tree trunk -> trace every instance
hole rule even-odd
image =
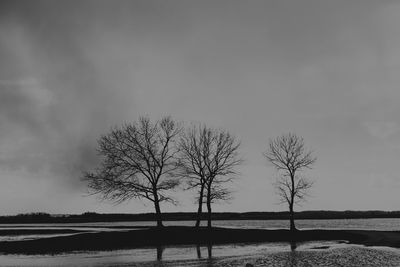
[[[293,209],[295,197],[295,184],[294,182],[295,174],[293,171],[291,174],[291,186],[292,184],[291,191],[291,197],[289,205],[289,211],[290,227],[290,231],[295,231],[296,229],[294,221],[294,213]]]
[[[207,208],[208,212],[207,221],[208,219],[207,226],[210,230],[211,228],[211,212],[212,214],[211,205],[211,186],[209,186],[207,190]]]
[[[197,229],[200,225],[201,217],[202,213],[203,197],[204,189],[204,185],[201,185],[200,191],[198,205],[199,203],[197,214],[197,218],[195,226]]]
[[[290,227],[290,231],[294,231],[297,230],[295,226],[294,219],[293,203],[294,202],[290,203],[289,211]]]
[[[156,214],[157,226],[158,227],[163,227],[162,220],[161,210],[160,208],[158,196],[157,192],[155,192],[157,191],[153,192],[154,198],[154,202]]]

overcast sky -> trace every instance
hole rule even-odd
[[[99,162],[95,151],[97,138],[115,125],[136,120],[141,114],[156,119],[163,115],[171,115],[177,120],[203,122],[215,127],[225,128],[242,140],[242,156],[247,160],[240,169],[241,175],[233,185],[236,191],[230,204],[220,204],[215,211],[262,211],[285,210],[285,206],[279,205],[272,185],[276,173],[262,155],[270,138],[290,131],[302,136],[318,158],[314,168],[307,173],[315,181],[310,200],[297,209],[364,210],[374,209],[399,210],[400,175],[398,170],[400,161],[400,3],[396,1],[343,0],[329,1],[314,0],[268,1],[3,1],[0,7],[0,214],[14,214],[23,212],[80,213],[86,211],[109,212],[153,212],[151,203],[134,201],[116,206],[85,195],[86,189],[80,178],[82,171],[93,168]],[[192,195],[177,192],[180,206],[162,205],[164,211],[195,211]]]

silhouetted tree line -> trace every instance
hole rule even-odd
[[[203,203],[207,208],[207,215],[208,227],[211,227],[212,211],[212,203],[221,200],[230,200],[231,192],[226,186],[236,175],[235,169],[242,161],[239,156],[240,143],[235,137],[225,130],[216,129],[199,124],[184,128],[182,124],[175,121],[170,117],[165,117],[158,121],[152,123],[148,117],[142,117],[136,122],[113,128],[110,132],[100,137],[98,141],[98,152],[102,159],[100,166],[95,170],[84,174],[83,180],[87,182],[88,187],[92,194],[100,195],[104,199],[111,200],[117,203],[134,198],[145,200],[153,203],[158,227],[163,227],[160,203],[165,202],[176,204],[176,200],[171,196],[170,191],[181,185],[184,189],[197,191],[195,197],[198,207],[196,226],[199,226],[202,215]]]
[[[107,222],[130,221],[154,221],[156,217],[155,213],[129,214],[104,214],[92,212],[85,212],[87,213],[72,215],[54,215],[46,213],[36,213],[22,214],[10,216],[0,216],[0,223],[69,223],[92,222]],[[356,219],[379,218],[400,218],[400,211],[303,211],[294,213],[294,219]],[[288,217],[288,212],[245,212],[241,213],[231,212],[215,212],[213,215],[213,220],[286,220]],[[197,212],[173,212],[171,213],[163,213],[161,218],[165,221],[180,221],[197,220]],[[202,214],[201,220],[207,219],[207,214]]]
[[[98,153],[102,159],[100,166],[96,169],[85,173],[83,179],[87,184],[91,193],[99,195],[104,199],[111,200],[118,203],[135,198],[145,200],[153,203],[155,211],[155,218],[158,227],[163,227],[160,203],[165,202],[176,204],[176,200],[171,196],[170,191],[180,186],[187,190],[193,190],[195,194],[195,199],[198,205],[196,222],[195,226],[199,228],[200,222],[203,218],[203,204],[207,209],[207,226],[211,229],[212,211],[212,202],[229,200],[232,193],[226,185],[238,175],[236,169],[243,161],[239,154],[240,142],[226,130],[212,128],[202,124],[195,124],[185,127],[168,116],[154,122],[147,117],[141,117],[138,121],[113,128],[110,132],[101,136],[98,141]],[[296,230],[294,219],[294,205],[305,199],[313,182],[306,178],[303,173],[305,169],[311,169],[316,160],[311,151],[306,149],[303,139],[294,134],[289,133],[270,140],[269,145],[264,155],[268,161],[277,171],[277,179],[275,187],[282,202],[287,203],[289,209],[290,229]]]

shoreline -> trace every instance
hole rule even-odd
[[[339,241],[344,240],[350,243],[371,246],[384,246],[400,248],[400,231],[347,230],[302,230],[296,231],[294,236],[289,230],[240,229],[226,228],[219,228],[215,227],[210,230],[205,227],[197,229],[192,227],[178,226],[168,226],[160,229],[153,227],[146,229],[114,231],[106,232],[78,233],[66,236],[62,236],[43,238],[34,240],[4,241],[0,242],[0,254],[54,254],[70,252],[89,251],[102,251],[122,249],[129,249],[151,247],[182,245],[196,245],[248,243],[281,242],[286,242],[291,243],[295,242],[316,241]]]

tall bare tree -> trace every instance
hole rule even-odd
[[[188,187],[187,189],[197,189],[198,191],[197,201],[198,205],[197,217],[195,226],[199,227],[200,225],[206,181],[208,174],[204,159],[206,157],[205,142],[205,138],[207,129],[204,127],[193,126],[182,133],[179,144],[180,155],[179,160],[180,172],[180,176],[186,179]]]
[[[294,204],[304,200],[313,183],[302,175],[302,172],[306,169],[311,169],[316,161],[316,157],[312,156],[312,151],[305,150],[304,139],[294,134],[288,133],[269,141],[269,145],[264,155],[267,159],[276,169],[280,174],[275,185],[282,203],[287,203],[289,207],[290,229],[292,231],[296,230],[294,219]]]
[[[98,142],[98,152],[102,159],[101,165],[93,172],[86,172],[83,179],[88,183],[89,190],[94,194],[100,194],[104,199],[108,199],[118,203],[134,198],[146,199],[153,203],[156,212],[157,226],[159,227],[163,226],[160,205],[162,201],[175,202],[172,198],[166,195],[166,191],[175,188],[179,183],[174,174],[177,169],[176,159],[177,149],[176,144],[176,139],[181,131],[181,127],[169,117],[165,117],[153,124],[148,117],[141,117],[138,121],[112,130],[108,134],[101,136]]]
[[[211,227],[211,223],[212,203],[218,200],[226,200],[230,198],[230,191],[223,184],[230,182],[236,173],[235,167],[243,161],[239,158],[238,151],[240,144],[232,135],[225,131],[213,129],[203,125],[191,125],[182,135],[179,144],[180,155],[179,159],[180,173],[180,177],[186,177],[188,186],[190,188],[198,190],[197,202],[198,204],[196,227],[200,226],[203,202],[206,202],[208,214],[207,218],[208,222],[208,227]]]

